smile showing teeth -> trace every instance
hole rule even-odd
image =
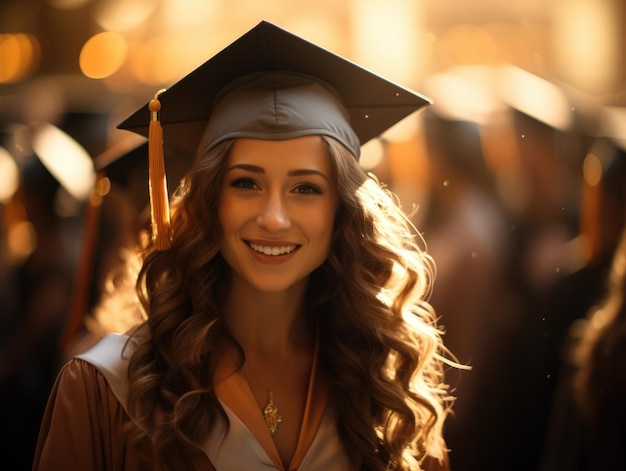
[[[276,256],[281,255],[288,254],[292,252],[296,249],[296,246],[274,246],[274,247],[258,245],[256,244],[250,243],[250,247],[255,251],[269,256]]]

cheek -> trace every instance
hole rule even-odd
[[[227,197],[222,196],[218,204],[218,219],[221,226],[224,232],[227,232],[236,225],[236,221],[238,213],[238,211],[234,210],[231,200]]]
[[[334,205],[326,208],[318,212],[307,219],[311,232],[317,238],[326,242],[329,248],[333,236],[335,225],[335,216],[336,210]]]

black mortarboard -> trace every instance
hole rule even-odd
[[[429,104],[429,100],[423,96],[393,83],[333,53],[268,22],[263,21],[171,87],[159,96],[162,105],[161,122],[168,145],[195,153],[208,123],[216,96],[226,85],[243,76],[259,71],[287,71],[309,76],[330,86],[339,96],[349,115],[349,121],[361,144],[377,136],[408,115]],[[149,112],[147,104],[117,126],[147,136]],[[359,149],[351,149],[357,156]]]
[[[343,144],[358,158],[361,145],[431,102],[423,96],[389,81],[333,53],[268,22],[263,21],[224,49],[125,120],[118,127],[151,137],[151,147],[162,139],[170,146],[195,155],[204,135],[203,152],[225,139],[244,137],[277,140],[317,134],[331,136]],[[168,219],[157,232],[169,231],[169,216],[162,214],[163,198],[161,194],[156,212],[153,202],[153,218]],[[160,179],[164,169],[158,168],[153,172],[151,163],[151,188],[165,188]]]

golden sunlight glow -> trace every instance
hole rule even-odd
[[[610,138],[626,152],[626,107],[608,106],[602,110],[601,125],[600,133],[604,136]]]
[[[49,4],[56,8],[66,10],[75,10],[80,8],[88,4],[90,0],[46,0]]]
[[[626,256],[623,252],[619,251],[614,256],[613,267],[613,271],[617,277],[618,276],[622,277],[626,271]]]
[[[503,104],[494,90],[493,75],[493,68],[487,67],[473,66],[475,67],[460,67],[452,69],[445,73],[431,75],[425,82],[425,92],[433,101],[432,107],[438,114],[447,119],[473,121],[478,123],[485,124],[491,120],[494,113],[502,110]]]
[[[597,91],[602,92],[613,82],[618,73],[620,60],[615,60],[623,54],[622,46],[623,42],[621,15],[616,14],[616,7],[610,4],[618,2],[592,0],[559,0],[554,2],[553,26],[554,32],[554,62],[569,82],[582,89],[593,92]]]
[[[462,24],[454,27],[447,31],[440,40],[438,51],[444,64],[453,65],[493,64],[497,62],[500,53],[498,45],[491,31],[487,28],[470,24]]]
[[[95,183],[95,173],[92,160],[88,153],[75,140],[58,128],[50,124],[46,124],[36,131],[33,140],[33,149],[42,162],[50,172],[72,197],[80,201],[85,200],[89,195]]]
[[[185,43],[168,36],[160,36],[141,44],[135,52],[132,58],[131,67],[137,79],[142,83],[149,85],[155,85],[168,84],[180,78],[183,74],[184,61],[187,51],[185,47]]]
[[[405,142],[414,139],[418,133],[421,125],[420,112],[416,112],[408,116],[392,126],[381,135],[387,140],[399,142]]]
[[[12,226],[9,230],[7,236],[7,244],[11,259],[18,260],[22,260],[29,256],[35,249],[37,245],[37,237],[36,232],[31,222],[27,221],[23,221]]]
[[[98,6],[94,15],[95,20],[104,30],[111,31],[122,32],[131,30],[145,21],[152,15],[158,6],[160,0],[109,0],[105,2],[98,2]]]
[[[84,45],[81,51],[79,59],[81,70],[86,77],[98,79],[108,77],[115,73],[123,64],[127,55],[127,44],[125,39],[121,34],[112,32],[103,32],[91,37]]]
[[[0,146],[0,203],[3,203],[9,200],[17,189],[19,182],[19,173],[16,162],[7,150]]]
[[[419,27],[421,10],[415,0],[403,0],[395,2],[392,9],[386,0],[354,0],[351,5],[351,12],[353,27],[354,60],[369,69],[374,70],[393,81],[412,87],[418,82],[420,65],[423,65],[420,52],[426,40],[426,36]],[[408,141],[416,135],[418,127],[416,114],[413,114],[393,126],[384,133],[384,137],[391,141]]]
[[[19,34],[0,34],[0,83],[13,83],[18,82],[28,77],[39,66],[41,55],[41,49],[37,38],[31,35],[18,33]]]
[[[186,29],[190,27],[205,27],[211,24],[219,14],[218,10],[219,2],[213,1],[183,0],[162,0],[162,16],[167,30]]]
[[[98,178],[95,189],[96,191],[91,194],[93,199],[95,194],[100,199],[105,196],[110,192],[112,185],[110,180],[107,176],[103,176]]]
[[[420,34],[420,12],[419,3],[414,0],[398,0],[393,2],[393,8],[390,9],[388,0],[353,0],[351,13],[354,23],[354,32],[355,60],[369,69],[378,71],[381,75],[408,86],[412,86],[417,82],[423,38]]]
[[[589,153],[585,158],[583,164],[583,173],[584,179],[587,184],[591,186],[595,186],[599,185],[602,178],[603,171],[601,162],[599,158],[593,153]]]
[[[359,161],[360,165],[364,170],[368,171],[373,169],[379,165],[382,160],[384,156],[384,147],[382,141],[379,139],[373,139],[365,143],[361,148],[361,155]]]
[[[504,101],[514,108],[529,116],[554,128],[561,130],[568,130],[572,124],[571,106],[563,91],[553,84],[541,78],[522,69],[512,66],[503,66],[498,75],[498,87]]]

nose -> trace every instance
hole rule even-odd
[[[280,194],[269,194],[265,200],[257,217],[257,224],[269,232],[279,232],[289,228],[291,225],[291,220],[288,213],[288,209],[286,203]]]

